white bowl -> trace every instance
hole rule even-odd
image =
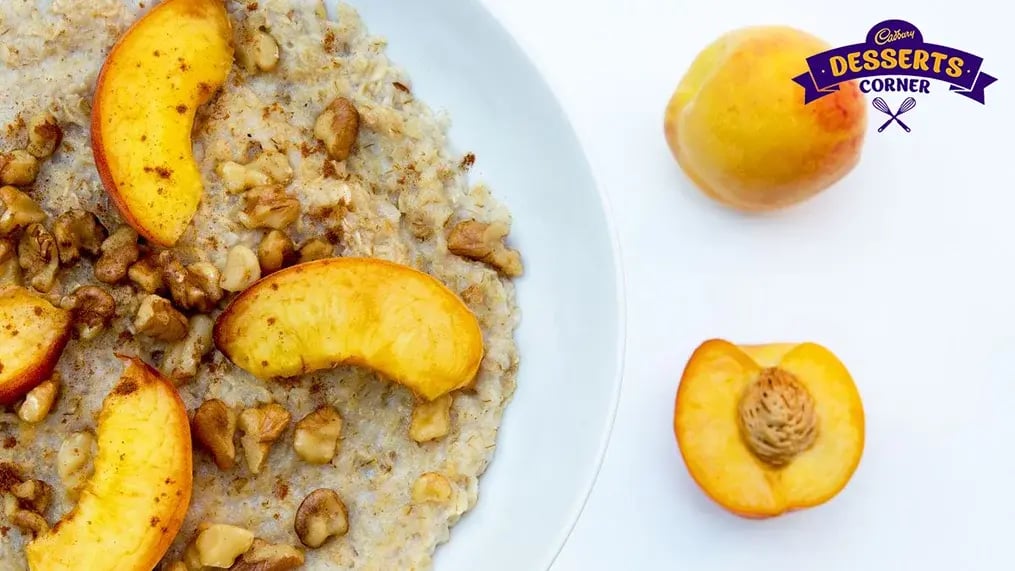
[[[512,243],[522,251],[527,272],[517,285],[522,318],[517,334],[521,358],[517,392],[505,415],[494,460],[480,482],[478,505],[452,530],[450,542],[438,550],[435,567],[439,571],[510,571],[547,569],[566,540],[594,483],[606,447],[619,394],[624,339],[622,282],[618,251],[603,195],[598,189],[576,137],[547,85],[501,25],[476,0],[429,0],[421,3],[398,0],[353,0],[370,32],[387,38],[392,61],[410,74],[414,92],[435,110],[447,110],[452,119],[451,140],[457,149],[477,154],[472,180],[485,180],[513,213]]]

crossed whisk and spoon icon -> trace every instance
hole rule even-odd
[[[880,97],[875,97],[872,102],[873,107],[886,114],[891,118],[879,127],[877,131],[882,132],[893,122],[897,122],[907,133],[912,130],[898,117],[901,115],[913,109],[916,105],[916,100],[912,97],[905,98],[897,111],[893,113],[884,99]]]

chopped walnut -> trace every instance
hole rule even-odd
[[[277,66],[280,59],[280,49],[276,40],[268,33],[262,30],[254,30],[253,32],[245,34],[237,46],[236,52],[238,63],[249,72],[257,70],[267,72],[273,71]]]
[[[291,420],[291,415],[285,408],[275,402],[264,406],[244,410],[240,415],[238,423],[240,430],[244,433],[240,440],[248,467],[252,473],[258,474],[262,468],[273,442],[277,440]]]
[[[441,503],[446,502],[451,499],[452,492],[452,488],[448,479],[442,474],[434,472],[428,472],[419,476],[413,485],[411,494],[414,502],[419,503],[426,503],[430,502]]]
[[[91,340],[108,327],[116,313],[116,303],[111,294],[97,286],[82,286],[77,288],[69,295],[62,297],[60,307],[71,311],[77,328],[78,337],[83,340]]]
[[[333,256],[334,248],[329,242],[321,238],[312,238],[300,246],[299,251],[299,262],[302,263],[320,259],[329,258]]]
[[[77,261],[81,256],[81,249],[93,256],[100,254],[102,244],[108,236],[105,228],[94,214],[81,209],[73,209],[59,216],[53,224],[53,234],[56,239],[61,263],[67,265]]]
[[[28,480],[11,486],[10,491],[13,496],[18,500],[19,507],[41,514],[45,513],[50,504],[53,493],[52,487],[47,483],[41,480]]]
[[[40,223],[45,220],[46,214],[33,199],[23,192],[11,186],[2,186],[0,190],[0,225],[0,236],[7,236],[20,229],[34,223]]]
[[[283,544],[271,544],[257,537],[249,550],[243,554],[237,562],[231,567],[229,571],[289,571],[301,567],[305,561],[304,553],[295,547]]]
[[[171,297],[176,304],[183,309],[206,313],[213,310],[222,297],[223,293],[219,285],[220,276],[217,268],[212,264],[205,262],[200,262],[184,267],[174,252],[166,250],[160,253],[158,259],[158,264],[162,269],[162,276],[170,291]]]
[[[350,155],[358,135],[360,120],[359,113],[351,101],[344,97],[339,97],[332,102],[322,113],[316,121],[314,129],[315,137],[324,143],[329,155],[336,160],[345,161]]]
[[[140,255],[137,232],[131,227],[124,225],[118,228],[102,242],[100,249],[101,255],[94,265],[94,273],[97,280],[108,284],[114,284],[122,280],[127,276],[128,268],[137,261]]]
[[[284,192],[279,186],[261,186],[250,190],[245,196],[245,206],[238,216],[240,222],[248,229],[264,228],[282,230],[296,221],[300,213],[300,204],[298,200]]]
[[[193,553],[192,557],[198,565],[219,568],[228,568],[232,566],[238,557],[250,549],[254,540],[254,534],[246,529],[231,525],[221,524],[201,524],[198,528],[198,534],[192,545]]]
[[[56,150],[63,137],[63,132],[53,115],[49,113],[43,113],[34,117],[28,124],[28,141],[27,152],[37,158],[42,159],[50,157]]]
[[[332,536],[342,537],[348,532],[349,526],[347,509],[339,496],[334,490],[323,488],[311,492],[302,502],[296,512],[294,523],[294,529],[301,542],[306,546],[312,548],[320,547]]]
[[[173,307],[170,301],[155,294],[148,294],[142,298],[133,322],[133,326],[138,333],[160,341],[169,342],[179,341],[185,338],[188,332],[188,319]]]
[[[165,353],[161,368],[162,372],[170,378],[178,382],[185,382],[195,376],[202,358],[213,349],[213,332],[214,322],[210,317],[203,315],[195,315],[190,318],[189,325],[189,331],[186,338],[170,346]]]
[[[261,270],[258,256],[248,247],[244,245],[237,245],[230,249],[227,255],[226,264],[221,274],[219,285],[224,290],[234,292],[243,291],[261,277]]]
[[[18,417],[22,420],[29,423],[37,423],[42,421],[48,415],[56,400],[59,390],[59,374],[54,372],[51,378],[44,381],[27,393],[24,401],[18,409]]]
[[[155,254],[149,254],[131,265],[128,270],[128,279],[136,285],[143,291],[150,293],[156,293],[165,289],[165,285],[162,277],[162,269],[159,265]]]
[[[88,432],[77,432],[68,436],[62,443],[57,456],[57,470],[62,483],[70,495],[74,497],[90,476],[92,471],[91,461],[96,444],[94,436]]]
[[[36,537],[47,532],[49,528],[48,524],[42,515],[25,509],[18,509],[9,516],[9,521],[18,528]]]
[[[431,401],[418,402],[413,409],[409,431],[410,437],[415,441],[420,443],[444,437],[450,431],[450,410],[453,403],[453,398],[449,393]]]
[[[37,158],[25,150],[15,150],[9,153],[0,153],[0,183],[5,185],[26,186],[33,184],[38,176],[40,166]]]
[[[219,399],[211,399],[202,403],[195,412],[192,422],[193,432],[196,441],[211,454],[219,470],[229,470],[234,466],[236,453],[233,438],[236,432],[237,418],[236,412]]]
[[[219,164],[216,171],[222,181],[227,192],[234,193],[240,192],[255,187],[269,184],[271,181],[267,174],[233,161],[228,161]]]
[[[266,275],[292,264],[296,258],[295,246],[293,242],[285,232],[278,230],[269,230],[262,239],[258,249],[258,258],[262,274]]]
[[[18,285],[22,285],[23,281],[20,267],[17,255],[17,245],[10,239],[4,238],[0,238],[0,285],[11,284]]]
[[[301,459],[313,464],[324,464],[330,462],[336,455],[342,428],[342,419],[338,411],[330,406],[322,406],[309,414],[295,424],[294,445],[294,450]]]
[[[246,166],[267,175],[274,183],[281,184],[287,184],[292,180],[294,173],[293,169],[286,155],[278,151],[269,149],[264,151],[250,163]]]
[[[220,163],[216,170],[228,192],[235,193],[258,187],[269,185],[273,183],[282,184],[288,184],[292,179],[294,172],[287,158],[283,153],[270,149],[262,152],[257,158],[245,165],[232,161]]]
[[[59,257],[55,239],[49,231],[40,223],[35,223],[28,226],[21,238],[18,245],[18,257],[20,266],[24,271],[29,284],[35,289],[47,294],[55,284],[57,271],[59,267]]]
[[[521,258],[519,253],[506,247],[504,241],[509,232],[509,227],[502,222],[486,223],[470,220],[457,223],[451,231],[448,237],[448,248],[451,253],[489,264],[510,278],[522,275],[523,270]]]

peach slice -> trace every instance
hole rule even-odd
[[[301,264],[273,273],[257,282],[232,301],[214,325],[215,345],[236,365],[259,378],[288,377],[345,364],[366,366],[405,386],[429,401],[472,383],[483,356],[483,337],[477,320],[460,298],[431,276],[405,266],[371,258],[329,258]]]
[[[675,402],[674,427],[677,443],[690,475],[708,496],[732,513],[751,518],[765,518],[826,503],[845,487],[858,466],[864,446],[864,411],[859,393],[847,369],[828,349],[813,343],[739,346],[717,339],[704,342],[692,355],[683,373]]]
[[[231,24],[223,0],[165,0],[132,25],[109,52],[98,78],[93,103],[91,134],[95,163],[104,187],[124,218],[137,232],[158,245],[171,246],[178,240],[195,214],[203,194],[201,175],[193,155],[191,136],[196,109],[208,101],[226,79],[233,61]]]
[[[77,505],[51,530],[39,536],[25,547],[31,571],[87,570],[92,571],[147,571],[153,569],[168,549],[180,528],[189,506],[192,490],[192,454],[190,429],[186,410],[174,385],[140,360],[120,357],[128,363],[122,377],[103,402],[97,425],[98,450],[93,473],[80,494]]]
[[[70,337],[72,319],[69,312],[54,306],[45,299],[20,286],[0,286],[0,404],[10,404],[23,396],[36,386],[50,377]]]

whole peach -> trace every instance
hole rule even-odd
[[[792,79],[807,71],[806,58],[831,48],[827,42],[802,31],[781,25],[741,28],[724,34],[698,54],[673,94],[666,109],[664,124],[666,140],[679,165],[702,192],[730,207],[750,211],[772,210],[798,203],[826,189],[847,175],[860,160],[867,120],[865,100],[855,81],[839,84],[839,90],[805,105],[803,88]]]

